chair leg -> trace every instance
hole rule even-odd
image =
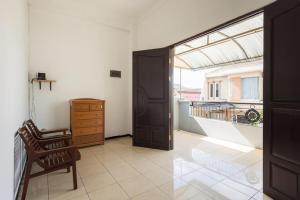
[[[76,162],[74,162],[72,166],[73,176],[73,187],[75,191],[77,188],[77,177],[76,166]]]
[[[70,171],[70,167],[67,167],[67,173],[71,172]]]
[[[31,171],[32,163],[31,161],[28,161],[28,165],[27,165],[24,179],[24,183],[23,188],[21,200],[25,200],[26,198],[27,191],[29,183],[30,175]]]

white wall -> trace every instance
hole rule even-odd
[[[65,10],[56,11],[31,5],[30,10],[30,74],[32,78],[36,72],[45,72],[48,79],[53,79],[58,81],[53,86],[53,90],[49,91],[49,85],[43,85],[41,91],[36,84],[33,90],[37,123],[40,128],[69,127],[69,105],[68,101],[73,98],[89,97],[94,98],[98,98],[106,100],[106,137],[131,133],[130,127],[131,121],[129,118],[131,111],[131,97],[129,92],[131,79],[131,46],[132,42],[130,30],[121,27],[111,26],[89,18],[71,15]],[[109,78],[109,69],[122,70],[122,78]]]
[[[163,0],[155,6],[144,16],[137,20],[137,24],[131,28],[132,20],[122,19],[116,15],[112,16],[109,12],[103,11],[84,2],[66,0],[62,1],[58,0],[49,1],[41,0],[30,0],[30,73],[32,77],[38,71],[47,73],[47,78],[57,80],[51,93],[45,85],[40,92],[36,84],[34,89],[36,117],[39,127],[46,128],[69,126],[69,109],[68,100],[72,98],[85,97],[103,98],[107,101],[106,136],[110,136],[131,133],[131,119],[132,113],[131,102],[132,86],[131,80],[132,74],[131,57],[132,44],[136,50],[162,47],[174,43],[262,6],[273,0],[266,0],[243,1],[237,0],[216,0],[212,1],[206,0]],[[123,79],[112,79],[108,77],[109,69],[117,69],[122,70]]]
[[[1,112],[0,117],[0,125],[1,129],[0,138],[0,157],[1,161],[0,170],[0,195],[1,199],[9,200],[13,198],[13,187],[14,157],[14,135],[23,122],[28,116],[28,64],[27,60],[28,52],[28,29],[27,22],[28,18],[27,11],[27,0],[1,0],[0,3],[0,108]]]
[[[197,34],[237,17],[259,8],[275,0],[253,0],[249,1],[241,0],[164,0],[150,11],[141,19],[139,21],[135,28],[136,32],[135,49],[139,50],[163,47],[170,45]]]
[[[222,140],[231,142],[252,147],[262,149],[263,145],[263,128],[261,127],[255,127],[250,125],[240,124],[236,124],[231,122],[219,120],[210,119],[198,117],[189,116],[189,118],[193,118],[193,119],[201,129],[202,134],[206,136],[216,138]]]

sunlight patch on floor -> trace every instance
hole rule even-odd
[[[242,151],[240,152],[245,152],[245,153],[253,151],[255,148],[247,146],[234,143],[226,141],[213,138],[209,137],[203,137],[199,139],[215,144],[225,147],[235,150]]]

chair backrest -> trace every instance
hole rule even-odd
[[[25,145],[26,150],[30,152],[38,151],[42,149],[38,141],[26,127],[23,127],[18,130],[18,133],[23,141]]]
[[[40,138],[41,136],[39,129],[37,127],[34,122],[30,119],[26,121],[22,124],[25,126],[29,129],[29,131],[33,133],[35,137]]]

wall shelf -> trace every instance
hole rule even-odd
[[[35,82],[39,84],[40,91],[41,89],[42,83],[49,83],[50,90],[52,90],[52,83],[55,83],[57,81],[53,80],[44,80],[32,79],[31,83],[33,84]]]

